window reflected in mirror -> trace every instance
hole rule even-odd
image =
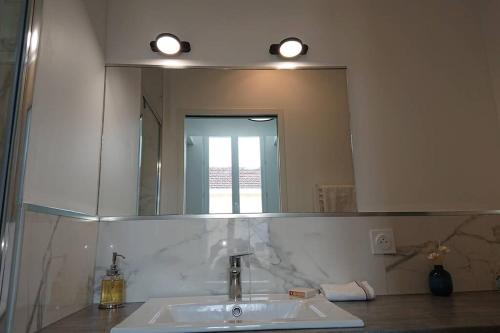
[[[187,191],[188,195],[187,200],[191,201],[194,195],[208,195],[209,209],[208,213],[234,213],[233,193],[232,188],[233,184],[232,173],[232,164],[231,137],[220,137],[208,136],[208,188],[208,193],[202,192]],[[188,169],[194,167],[187,163],[186,168]],[[187,177],[190,177],[191,173],[187,172]],[[207,180],[203,178],[202,182],[206,182]]]
[[[186,214],[227,213],[231,214],[246,213],[275,213],[280,212],[278,153],[277,118],[273,115],[267,122],[255,122],[251,120],[251,116],[213,116],[209,117],[197,116],[188,116],[185,121],[186,191]]]

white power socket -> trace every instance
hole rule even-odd
[[[370,230],[370,234],[372,254],[395,254],[396,252],[394,236],[392,229],[378,229],[374,230]]]

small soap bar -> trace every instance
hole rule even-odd
[[[313,297],[318,293],[316,289],[308,288],[293,288],[288,291],[290,296],[302,298],[308,298]]]

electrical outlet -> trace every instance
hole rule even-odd
[[[395,254],[396,252],[394,236],[392,229],[378,229],[374,230],[370,230],[370,234],[372,254]]]

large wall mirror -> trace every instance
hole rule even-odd
[[[100,216],[142,216],[176,214],[248,214],[271,213],[349,212],[357,211],[345,69],[263,70],[244,69],[175,69],[124,67],[107,67],[98,212]]]

